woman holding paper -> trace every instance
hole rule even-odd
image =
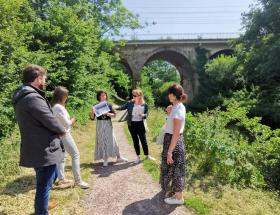
[[[128,110],[128,117],[127,121],[129,130],[133,140],[135,152],[136,152],[137,157],[134,163],[138,164],[140,161],[140,152],[139,139],[140,139],[145,156],[146,155],[147,159],[154,160],[156,160],[154,158],[149,155],[149,151],[147,142],[146,133],[146,128],[145,121],[143,121],[147,118],[148,114],[148,105],[145,103],[143,94],[141,90],[140,89],[136,89],[132,91],[133,100],[128,102],[122,106],[116,106],[116,109],[121,110]]]
[[[117,157],[117,162],[127,162],[128,160],[120,155],[119,149],[114,133],[111,118],[117,116],[111,104],[107,103],[108,96],[106,91],[99,91],[97,94],[97,99],[100,103],[92,107],[91,118],[93,119],[97,118],[96,131],[96,139],[95,154],[94,159],[99,160],[103,159],[103,165],[104,167],[108,166],[108,157]]]

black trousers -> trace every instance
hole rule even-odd
[[[140,122],[131,122],[131,125],[129,126],[128,127],[133,140],[134,146],[135,151],[137,155],[140,155],[140,151],[139,140],[140,139],[142,145],[142,149],[143,149],[145,155],[149,155],[148,145],[147,144],[146,133],[144,123],[143,121],[138,121]]]

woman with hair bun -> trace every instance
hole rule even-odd
[[[178,84],[174,84],[168,88],[168,96],[169,100],[172,104],[172,108],[168,116],[165,130],[165,134],[164,138],[162,155],[161,172],[160,181],[161,187],[165,194],[165,203],[170,204],[176,204],[180,205],[184,203],[183,195],[183,191],[185,184],[185,170],[186,166],[185,147],[183,136],[183,134],[185,123],[186,110],[183,104],[187,99],[187,95],[185,94],[182,86]]]

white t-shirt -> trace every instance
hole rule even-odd
[[[176,104],[178,105],[173,106],[171,111],[169,115],[168,116],[166,124],[165,133],[173,134],[173,121],[174,119],[178,119],[182,122],[181,123],[180,133],[183,133],[185,125],[185,121],[186,111],[185,106],[181,103]]]
[[[55,104],[52,108],[54,114],[57,118],[59,122],[66,130],[66,132],[70,132],[71,128],[71,121],[70,116],[68,112],[65,107],[59,104]]]
[[[132,121],[143,121],[143,116],[142,118],[141,114],[144,114],[144,106],[140,105],[137,105],[135,103],[132,111]]]

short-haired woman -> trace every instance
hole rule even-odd
[[[60,86],[55,89],[52,100],[52,109],[59,122],[65,127],[66,131],[65,135],[62,136],[61,139],[66,152],[69,153],[72,159],[72,170],[75,181],[75,185],[83,189],[89,188],[89,186],[86,182],[82,181],[80,171],[80,157],[78,149],[74,140],[71,134],[71,127],[76,121],[76,119],[71,119],[69,114],[65,107],[65,104],[68,98],[69,92],[65,87]],[[66,153],[61,162],[57,164],[58,176],[58,184],[66,184],[72,182],[66,179],[64,174],[65,168],[65,159]]]
[[[139,89],[134,89],[132,92],[133,99],[122,106],[117,106],[116,109],[121,110],[128,110],[128,114],[127,119],[128,127],[133,140],[135,152],[136,152],[137,157],[134,163],[138,164],[140,161],[140,152],[139,139],[140,139],[144,153],[148,159],[152,160],[156,160],[154,158],[149,155],[149,151],[147,141],[146,134],[146,130],[144,122],[148,115],[148,105],[145,103],[143,94],[141,90]]]
[[[175,84],[168,88],[168,96],[169,100],[172,104],[172,108],[168,116],[165,130],[165,134],[164,138],[162,155],[161,172],[160,181],[162,190],[165,192],[166,197],[170,196],[163,201],[168,204],[184,204],[183,195],[183,191],[185,183],[185,147],[184,143],[183,134],[185,124],[185,120],[186,110],[183,104],[187,99],[187,95],[185,94],[182,86],[178,84]]]
[[[96,130],[96,139],[95,154],[94,158],[95,160],[99,160],[103,159],[103,165],[104,167],[108,166],[108,158],[111,157],[117,157],[117,162],[127,162],[128,160],[120,155],[119,149],[114,133],[111,118],[116,116],[116,114],[111,104],[108,104],[110,111],[107,113],[103,115],[97,117]],[[108,101],[108,95],[106,91],[100,91],[98,92],[97,93],[97,100],[100,102]],[[95,110],[93,107],[91,114],[91,118],[95,120]]]

